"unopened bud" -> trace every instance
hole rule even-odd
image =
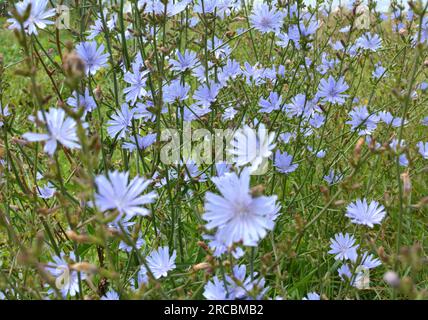
[[[71,266],[72,269],[78,271],[87,273],[92,274],[96,273],[98,270],[98,268],[94,265],[90,264],[86,262],[79,262],[81,263],[76,263],[72,265]]]
[[[87,243],[91,242],[91,241],[88,236],[82,235],[80,235],[75,232],[71,230],[67,230],[66,233],[68,237],[69,238],[74,241],[80,243]]]
[[[94,94],[96,99],[99,100],[101,99],[102,95],[102,91],[100,86],[98,84],[97,86],[93,91]]]
[[[400,30],[399,28],[399,33],[402,37],[403,36],[407,35],[407,30],[405,28],[401,28]]]
[[[401,178],[403,182],[403,188],[404,194],[406,197],[410,195],[411,189],[411,184],[410,177],[408,172],[405,172],[401,174]]]
[[[72,87],[76,86],[85,73],[85,63],[75,51],[72,51],[72,52],[65,54],[63,60],[63,66],[65,73],[66,74],[68,78],[67,79],[68,84]]]
[[[193,270],[196,271],[210,269],[211,267],[211,265],[207,262],[203,262],[198,264],[197,264],[192,267]]]
[[[202,241],[198,241],[197,244],[197,245],[206,251],[210,250],[209,249],[209,248],[206,243]]]
[[[354,158],[353,160],[355,164],[358,163],[359,160],[361,156],[362,147],[364,144],[365,143],[364,138],[361,138],[357,141],[356,146],[355,145],[353,156],[354,154]]]
[[[383,278],[386,283],[392,287],[395,288],[399,287],[400,283],[400,279],[397,273],[393,271],[389,271],[385,273]]]

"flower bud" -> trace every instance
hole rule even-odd
[[[63,68],[67,77],[67,82],[72,88],[76,87],[78,83],[83,77],[85,73],[85,63],[75,51],[71,51],[71,52],[64,55],[63,60]]]
[[[400,283],[400,279],[396,272],[392,271],[389,271],[384,274],[383,279],[387,284],[394,288],[395,288],[399,287]]]

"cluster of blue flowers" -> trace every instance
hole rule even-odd
[[[325,215],[312,191],[325,188],[326,210],[331,207],[330,193],[352,190],[361,157],[361,149],[395,159],[399,170],[411,170],[413,163],[428,160],[428,145],[426,133],[407,144],[403,132],[410,126],[428,127],[427,109],[413,115],[417,104],[426,102],[426,70],[402,85],[395,83],[397,61],[384,59],[383,53],[393,47],[376,28],[365,27],[355,12],[359,4],[344,8],[352,19],[333,13],[318,5],[314,8],[274,1],[250,5],[236,0],[177,1],[142,0],[124,5],[121,13],[109,7],[109,1],[101,1],[106,7],[88,15],[91,25],[81,33],[73,48],[63,62],[82,66],[81,75],[76,73],[79,84],[58,94],[65,95],[59,104],[38,107],[29,117],[27,129],[23,132],[20,148],[28,149],[41,142],[46,156],[35,154],[46,170],[30,168],[38,174],[32,181],[43,204],[52,209],[58,205],[56,195],[76,197],[78,210],[91,217],[69,224],[68,232],[96,235],[92,223],[101,223],[109,232],[102,237],[117,240],[118,244],[106,243],[126,257],[126,267],[109,255],[117,268],[122,268],[125,287],[136,293],[153,282],[167,281],[176,269],[187,273],[189,264],[195,264],[209,276],[201,287],[205,299],[280,299],[287,295],[275,286],[284,279],[271,280],[264,272],[278,268],[280,276],[288,256],[277,253],[276,241],[284,241],[292,223],[290,213],[300,212],[308,225],[296,230],[303,232]],[[331,240],[328,260],[336,261],[337,279],[356,289],[367,289],[370,284],[369,270],[381,266],[381,262],[362,234],[388,223],[389,206],[379,197],[353,193],[354,202],[346,201],[348,207],[332,210],[343,229],[329,228],[327,219],[322,225]],[[233,128],[234,135],[227,150],[233,160],[204,163],[182,157],[170,166],[161,164],[162,129],[176,128],[182,140],[184,123],[209,130]],[[60,292],[63,297],[80,295],[84,279],[92,286],[94,270],[83,264],[85,249],[64,245],[53,253],[43,269],[63,284],[48,287],[47,296],[52,297]],[[402,37],[405,50],[425,50],[428,43],[428,17],[419,18],[409,9],[406,15],[395,7],[391,15],[366,7],[363,15],[372,24],[391,23],[395,36]],[[23,23],[15,16],[9,19],[10,29],[20,30],[32,38],[54,23],[55,10],[50,8],[47,0],[23,0],[14,6],[22,17],[31,3],[27,19]],[[60,170],[58,157],[63,151],[72,167],[70,175],[91,182],[65,192],[70,181],[57,181],[47,173],[49,164],[56,161]],[[254,270],[255,250],[261,256],[272,250],[276,260],[258,272]],[[93,162],[82,160],[91,150],[86,139],[97,136],[101,156]],[[309,301],[322,299],[320,285],[292,295]],[[397,85],[402,91],[394,92],[400,104],[391,104],[377,96]],[[97,298],[118,299],[124,296],[124,288],[112,287]],[[0,128],[16,112],[0,105]],[[266,161],[273,164],[263,176],[254,176]],[[93,169],[92,174],[82,174],[80,165]],[[309,209],[295,203],[307,198]],[[353,158],[348,162],[348,151],[355,148]],[[198,251],[202,248],[208,257],[187,250]],[[134,258],[139,262],[131,275]],[[99,247],[107,244],[93,241]]]

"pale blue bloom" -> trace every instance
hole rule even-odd
[[[133,245],[130,245],[125,242],[126,241],[121,241],[119,244],[119,249],[125,251],[129,253],[134,249],[134,247],[138,250],[142,248],[142,247],[145,243],[144,239],[142,237],[141,231],[136,240],[132,239],[133,243]]]
[[[185,163],[186,169],[184,172],[184,180],[187,181],[192,180],[192,179],[200,182],[204,182],[206,179],[206,175],[205,173],[200,171],[197,164],[192,160],[190,160]]]
[[[10,112],[8,106],[7,104],[4,108],[1,104],[1,101],[0,104],[0,129],[3,126],[4,122],[2,120],[10,115]]]
[[[250,190],[250,177],[248,168],[244,168],[240,176],[234,173],[226,174],[220,177],[213,177],[211,180],[221,192],[221,196],[210,192],[206,192],[205,212],[202,218],[208,222],[206,226],[209,230],[217,227],[217,237],[220,239],[228,246],[234,243],[242,241],[245,246],[255,246],[259,240],[264,238],[268,230],[272,230],[274,226],[274,222],[279,211],[279,206],[276,202],[277,196],[266,196],[252,197]]]
[[[136,138],[132,135],[128,138],[132,141],[130,142],[126,142],[123,144],[123,148],[128,150],[131,152],[135,150],[137,148],[141,150],[143,150],[147,148],[151,145],[156,141],[157,135],[156,133],[152,133],[144,136],[136,135]]]
[[[185,50],[184,54],[182,54],[177,50],[176,52],[177,60],[172,59],[170,60],[169,61],[172,66],[171,70],[175,71],[180,72],[186,71],[187,69],[191,69],[197,65],[199,61],[197,58],[197,54],[194,52],[189,50]]]
[[[224,285],[224,281],[219,280],[217,276],[214,276],[212,281],[208,281],[204,287],[204,291],[203,296],[208,300],[226,300],[231,299],[233,298],[228,298],[228,294],[226,290]]]
[[[103,26],[101,18],[99,18],[95,20],[93,25],[90,26],[90,31],[88,36],[87,37],[88,40],[92,40],[100,34],[103,30]]]
[[[231,148],[226,151],[233,156],[233,161],[240,167],[250,164],[250,172],[252,173],[259,169],[265,159],[269,158],[276,143],[274,143],[275,137],[275,133],[267,131],[263,123],[260,123],[258,130],[254,129],[247,125],[246,125],[235,132],[230,143]]]
[[[376,65],[375,69],[372,74],[372,75],[375,79],[379,79],[384,76],[386,76],[386,70],[380,63]]]
[[[24,15],[29,5],[31,5],[29,16],[23,24],[24,29],[26,33],[31,34],[37,35],[38,33],[37,29],[45,29],[47,25],[51,25],[55,22],[49,19],[56,15],[56,10],[53,8],[49,9],[47,8],[49,3],[48,0],[25,0],[16,3],[15,8],[17,12],[20,16]],[[7,20],[10,24],[9,29],[22,29],[20,24],[15,18],[11,18]]]
[[[124,81],[130,85],[123,90],[126,96],[126,101],[133,105],[137,100],[147,95],[146,86],[146,77],[150,70],[142,70],[142,66],[141,57],[137,56],[136,60],[132,64],[132,70],[125,73],[124,77]]]
[[[56,190],[50,182],[49,183],[42,187],[37,187],[38,191],[38,196],[43,199],[47,199],[51,198],[55,194]]]
[[[317,128],[319,128],[323,126],[325,122],[326,118],[325,117],[322,113],[315,112],[313,113],[312,114],[310,120],[309,118],[309,123],[312,127]]]
[[[72,149],[80,149],[77,133],[77,125],[74,119],[66,116],[65,112],[61,109],[52,108],[43,114],[40,110],[37,115],[39,121],[46,124],[49,133],[31,133],[31,132],[23,134],[23,138],[31,142],[46,141],[44,148],[45,152],[52,156],[57,148],[57,143],[59,142],[65,147]]]
[[[88,88],[85,88],[85,91],[83,95],[77,92],[78,91],[73,91],[72,96],[67,99],[67,104],[73,107],[76,112],[79,108],[83,108],[86,112],[90,112],[94,110],[97,106],[97,105],[94,99],[90,94]]]
[[[221,39],[216,36],[214,36],[214,40],[213,42],[211,38],[208,42],[207,45],[208,50],[214,53],[216,59],[220,59],[228,57],[231,55],[232,50],[228,44],[223,42]]]
[[[137,275],[137,281],[139,286],[144,285],[142,284],[147,285],[149,281],[149,277],[148,276],[146,267],[143,265],[141,265]]]
[[[331,185],[335,184],[339,182],[343,179],[344,175],[341,173],[335,173],[335,172],[332,168],[329,172],[329,174],[324,176],[324,180],[330,185]]]
[[[97,41],[92,41],[90,42],[83,42],[79,43],[76,47],[76,51],[82,60],[85,64],[85,71],[87,75],[95,75],[97,71],[107,65],[108,58],[108,54],[104,54],[104,45],[102,44],[97,48]]]
[[[342,76],[337,81],[331,76],[327,79],[321,79],[318,89],[318,97],[323,98],[324,102],[336,103],[342,105],[345,101],[348,95],[343,94],[349,87]]]
[[[360,48],[364,49],[365,50],[369,50],[375,52],[382,46],[382,39],[376,34],[372,35],[372,34],[368,32],[356,39],[356,45]]]
[[[428,160],[428,142],[423,142],[421,141],[417,143],[417,145],[419,152],[422,156],[423,158]]]
[[[283,33],[279,33],[275,35],[280,39],[275,43],[280,47],[285,48],[288,46],[290,39],[288,35],[289,34]]]
[[[337,41],[333,43],[331,43],[331,45],[332,49],[336,51],[343,51],[345,49],[341,41]]]
[[[222,120],[225,121],[234,119],[234,118],[238,111],[236,110],[232,107],[229,107],[225,109],[222,116]]]
[[[321,300],[320,295],[318,293],[314,292],[311,292],[307,294],[308,295],[301,300]]]
[[[348,265],[347,264],[343,264],[338,270],[339,277],[340,277],[342,281],[347,281],[351,280],[352,276],[352,273]]]
[[[406,154],[402,154],[400,155],[399,156],[399,162],[400,166],[407,167],[409,163],[408,159],[407,158]]]
[[[345,216],[351,219],[351,222],[356,224],[365,225],[371,228],[373,228],[375,224],[380,224],[386,215],[385,209],[383,205],[381,205],[376,201],[371,201],[369,205],[364,197],[364,200],[359,199],[355,202],[348,205],[347,210]]]
[[[205,84],[201,85],[195,92],[193,97],[197,102],[197,104],[202,106],[205,107],[209,107],[212,103],[216,101],[217,97],[218,94],[221,88],[220,84],[219,84],[212,81],[208,84],[210,85]]]
[[[360,246],[357,244],[355,244],[355,240],[354,236],[347,233],[345,234],[339,233],[336,234],[334,240],[332,237],[330,246],[331,250],[327,252],[335,255],[335,260],[348,260],[354,261],[358,255],[356,249]]]
[[[282,173],[289,173],[293,172],[297,169],[298,165],[299,164],[296,164],[292,163],[293,159],[293,157],[286,152],[282,153],[278,150],[277,150],[275,154],[275,164],[274,164],[278,171]]]
[[[406,144],[404,140],[400,140],[400,143],[398,139],[394,138],[395,139],[392,139],[389,145],[391,149],[395,152],[399,152],[406,147]]]
[[[367,269],[372,269],[377,267],[381,265],[381,261],[377,258],[374,258],[373,254],[368,254],[368,252],[364,252],[362,257],[360,265],[366,268]]]
[[[349,120],[345,123],[351,125],[351,130],[354,131],[358,130],[359,135],[365,135],[370,134],[377,128],[377,124],[379,120],[379,116],[375,114],[370,114],[366,106],[360,106],[355,108],[349,113],[351,120]]]
[[[202,3],[202,0],[199,1],[194,5],[193,10],[196,13],[203,15],[211,13],[212,14],[214,13],[217,7],[217,0],[204,0]]]
[[[269,287],[265,287],[265,278],[256,278],[258,274],[255,272],[253,272],[253,276],[246,276],[246,271],[247,269],[245,265],[235,265],[233,268],[233,277],[226,275],[227,285],[228,292],[230,297],[233,297],[233,299],[246,300],[256,299],[258,300],[263,299]],[[249,296],[250,291],[253,295]]]
[[[276,33],[279,31],[283,24],[284,18],[284,13],[278,11],[274,8],[270,8],[266,3],[264,3],[255,6],[252,13],[249,17],[252,26],[257,30],[263,33],[275,32]]]
[[[155,121],[156,117],[156,115],[148,108],[153,108],[154,105],[152,101],[149,100],[144,103],[138,102],[136,105],[134,116],[135,119],[142,119],[146,121],[151,121],[151,122]],[[164,110],[162,110],[163,114]]]
[[[68,263],[65,258],[65,253],[61,251],[60,256],[56,256],[56,255],[52,257],[54,263],[50,263],[45,267],[46,271],[56,278],[55,284],[61,293],[64,298],[69,294],[73,297],[79,292],[79,287],[78,272],[70,268]],[[74,252],[71,252],[69,256],[71,262],[77,262]],[[86,278],[86,274],[80,273],[81,280],[84,280]]]
[[[187,99],[190,88],[190,86],[186,84],[183,85],[180,80],[176,79],[166,86],[165,87],[163,91],[163,98],[165,103],[171,103],[183,101]]]
[[[242,72],[246,79],[246,83],[249,85],[256,84],[254,85],[259,85],[263,82],[262,81],[261,77],[263,73],[263,69],[259,68],[258,64],[257,63],[253,66],[247,62],[244,63],[244,68]]]
[[[219,162],[214,166],[216,166],[216,170],[217,176],[221,176],[228,172],[230,172],[231,168],[231,165],[225,162]]]
[[[298,94],[292,98],[291,103],[290,103],[285,106],[285,110],[288,117],[292,118],[293,117],[298,117],[302,116],[306,118],[310,117],[312,114],[317,108],[313,100],[309,100],[306,96],[305,94]]]
[[[293,139],[295,138],[295,134],[294,133],[286,132],[285,133],[281,133],[279,136],[282,141],[287,144]]]
[[[269,95],[268,99],[261,98],[259,102],[260,107],[261,107],[260,111],[266,113],[270,113],[275,110],[279,110],[281,108],[282,100],[282,96],[280,96],[275,92],[271,92]]]
[[[162,277],[166,277],[169,271],[174,270],[176,267],[175,263],[176,255],[175,249],[170,257],[169,252],[169,247],[161,247],[156,250],[152,251],[150,255],[146,259],[149,268],[155,278],[158,279]]]
[[[110,137],[119,139],[124,138],[132,124],[132,120],[136,109],[130,109],[127,103],[121,105],[121,110],[111,116],[112,119],[107,122],[108,128],[107,126],[107,131]]]
[[[391,125],[391,126],[396,128],[401,126],[402,119],[399,117],[394,117],[390,112],[382,111],[380,112],[379,113],[379,118],[387,125]],[[407,124],[407,121],[404,121],[404,124]]]
[[[219,239],[217,235],[214,236],[210,235],[203,235],[204,240],[208,240],[208,244],[209,248],[213,251],[213,256],[216,257],[220,257],[224,254],[230,252],[235,259],[238,259],[242,257],[245,253],[242,249],[243,248],[238,247],[234,248],[226,246],[224,242],[220,239]]]
[[[100,300],[120,300],[119,296],[117,292],[111,289],[112,290],[110,290],[103,296],[102,296]]]
[[[222,83],[227,81],[230,79],[234,79],[242,73],[239,62],[236,62],[238,61],[232,59],[228,59],[225,66],[223,67],[222,71],[219,75],[219,79],[223,80],[221,81]]]
[[[131,217],[136,215],[143,216],[149,215],[150,211],[143,206],[153,202],[157,195],[154,191],[143,195],[142,193],[146,190],[151,181],[137,176],[129,182],[129,172],[110,171],[107,178],[105,175],[100,175],[95,178],[95,183],[97,187],[97,192],[95,195],[95,204],[102,212],[115,209],[120,213],[118,220],[124,215]]]

